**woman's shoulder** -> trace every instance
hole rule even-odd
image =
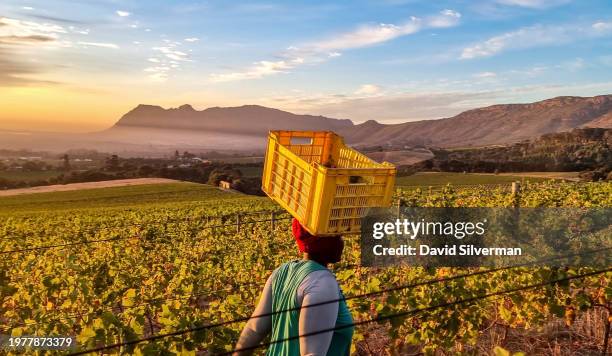
[[[308,274],[303,280],[303,284],[310,285],[317,285],[325,287],[339,286],[334,274],[330,270],[326,269],[324,270],[320,270],[314,271]]]
[[[337,280],[331,271],[327,270],[320,270],[312,272],[303,279],[298,290],[298,297],[308,295],[317,295],[326,300],[339,298],[340,290]]]

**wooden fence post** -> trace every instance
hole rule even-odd
[[[604,342],[602,348],[602,356],[604,356],[608,354],[609,353],[607,353],[611,329],[612,312],[610,308],[606,306],[607,312],[607,317],[608,315],[604,336]]]
[[[240,213],[237,213],[236,216],[236,230],[238,234],[240,231],[241,218]]]
[[[400,197],[398,197],[397,204],[397,219],[400,219],[401,217],[402,198]]]
[[[513,205],[514,209],[513,214],[513,218],[514,222],[513,223],[514,227],[512,233],[513,231],[513,239],[524,242],[523,237],[520,233],[520,207],[521,189],[520,182],[516,181],[512,183],[512,189]]]
[[[275,229],[275,211],[272,211],[271,214],[271,220],[270,218],[271,224],[271,231],[274,231]]]
[[[512,193],[514,200],[514,207],[518,207],[517,208],[520,206],[521,188],[520,182],[516,181],[514,182],[512,182]]]

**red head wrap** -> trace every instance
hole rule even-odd
[[[292,224],[292,232],[301,253],[305,252],[321,260],[320,262],[331,263],[338,262],[343,251],[344,244],[340,235],[332,236],[315,236],[311,234],[300,224],[298,220],[294,218]]]

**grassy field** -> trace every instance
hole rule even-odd
[[[212,186],[186,182],[184,183],[158,184],[92,189],[73,191],[31,194],[5,197],[0,197],[0,213],[50,211],[99,208],[131,208],[135,209],[167,203],[192,203],[204,201],[208,204],[212,202],[226,201],[256,201],[269,199],[224,191]]]
[[[35,172],[21,171],[0,171],[0,179],[5,179],[11,181],[28,181],[45,180],[59,175],[62,173],[59,171],[51,170],[49,171],[39,171]]]
[[[420,172],[410,176],[398,177],[395,185],[403,187],[416,187],[439,186],[448,184],[457,185],[497,184],[509,184],[515,181],[530,182],[542,182],[551,178],[529,176],[509,175],[480,174],[474,173],[465,174],[461,173],[435,172]]]

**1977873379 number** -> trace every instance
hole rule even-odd
[[[57,350],[74,348],[76,345],[74,337],[68,336],[21,336],[17,337],[6,335],[0,335],[0,349],[9,350],[37,349],[42,350]]]

